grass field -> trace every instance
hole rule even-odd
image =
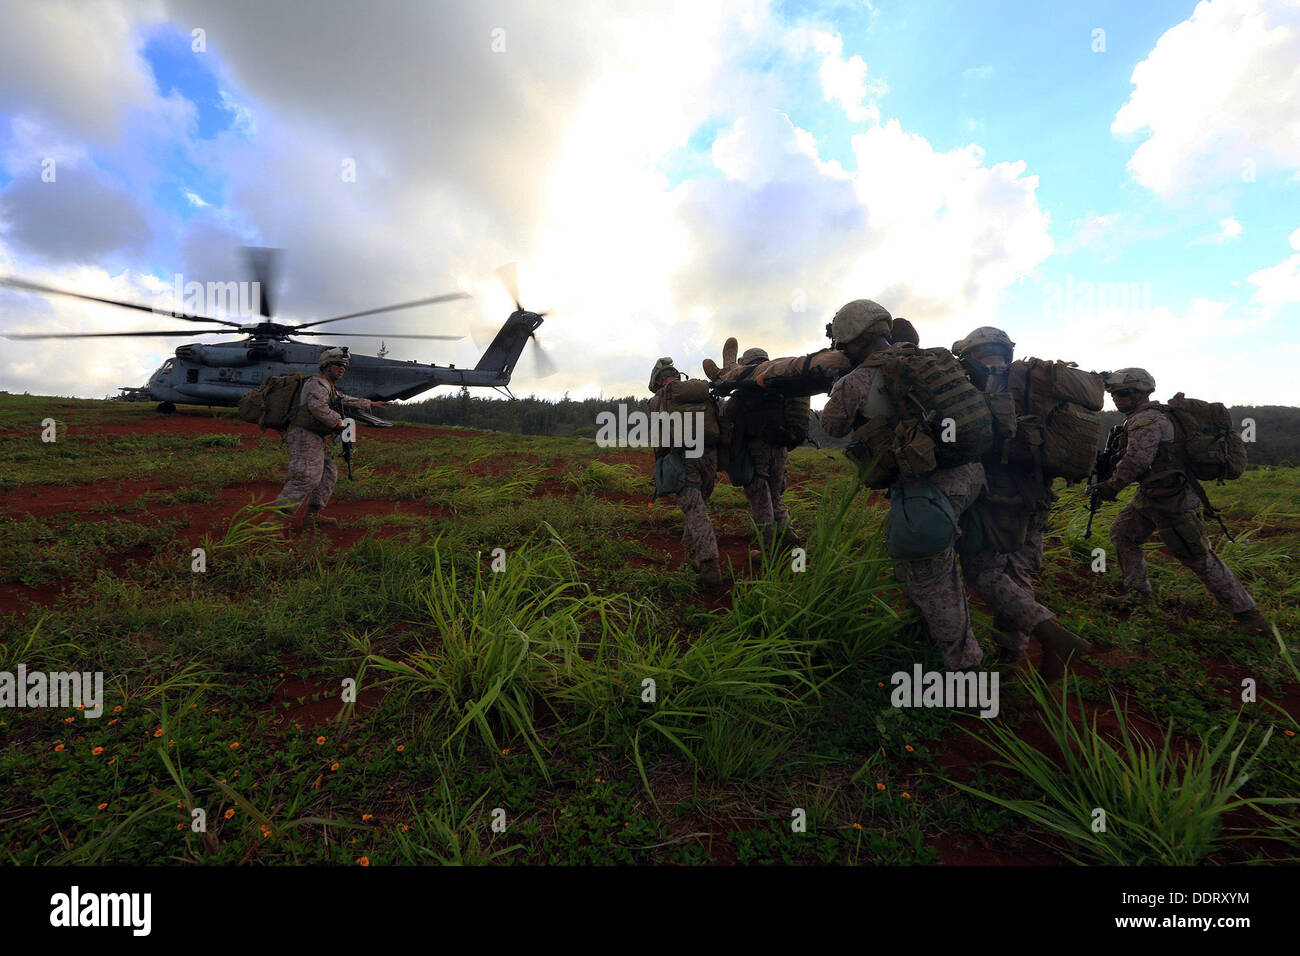
[[[841,454],[807,448],[792,453],[787,501],[808,543],[806,571],[777,556],[752,566],[744,495],[722,481],[710,502],[726,568],[724,588],[697,593],[680,544],[680,516],[670,501],[649,502],[649,453],[598,449],[591,442],[410,426],[360,431],[353,483],[342,477],[329,511],[345,525],[280,539],[255,505],[273,498],[287,472],[278,439],[217,410],[158,416],[149,405],[0,395],[0,670],[103,671],[106,711],[98,720],[58,709],[0,709],[0,858],[15,864],[92,863],[490,863],[1237,864],[1300,859],[1300,646],[1300,469],[1257,470],[1211,493],[1239,540],[1214,544],[1278,625],[1279,634],[1246,636],[1161,546],[1150,545],[1157,604],[1113,620],[1096,609],[1118,572],[1090,569],[1119,505],[1109,505],[1086,542],[1081,492],[1066,488],[1055,515],[1039,597],[1098,649],[1064,688],[1004,673],[999,717],[890,706],[891,673],[942,666],[896,586],[879,537],[884,500],[855,491]],[[988,615],[976,602],[977,633],[994,662]],[[49,419],[57,441],[41,441]]]

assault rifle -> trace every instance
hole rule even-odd
[[[346,426],[340,426],[339,434],[343,460],[347,466],[347,474],[349,482],[353,480],[352,465],[352,457],[354,442],[341,441],[341,437]],[[346,421],[348,417],[343,407],[341,398],[330,403],[330,408],[335,411]],[[355,428],[355,421],[353,427]]]
[[[1124,431],[1122,423],[1112,427],[1103,450],[1097,453],[1093,471],[1089,478],[1089,488],[1111,477],[1119,457],[1118,453],[1119,441]],[[1102,501],[1100,491],[1092,490],[1089,494],[1089,508],[1087,525],[1083,536],[1084,540],[1090,537],[1094,517],[1101,507]]]

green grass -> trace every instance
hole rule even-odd
[[[782,551],[748,559],[750,523],[741,490],[720,483],[709,507],[736,581],[728,594],[699,595],[679,554],[680,516],[670,501],[649,502],[650,456],[596,448],[591,440],[474,433],[405,437],[361,431],[354,482],[339,481],[335,509],[358,508],[342,546],[320,531],[281,540],[275,515],[258,504],[284,476],[284,450],[222,411],[201,415],[201,434],[152,431],[152,406],[3,395],[0,409],[0,596],[42,599],[0,614],[0,666],[105,672],[105,718],[46,710],[0,710],[0,858],[10,863],[213,864],[817,863],[919,865],[960,861],[968,851],[1067,862],[1241,863],[1300,858],[1295,794],[1300,791],[1300,723],[1283,702],[1296,685],[1300,469],[1257,471],[1212,492],[1239,541],[1211,540],[1280,627],[1275,637],[1241,635],[1192,577],[1155,543],[1149,553],[1159,600],[1145,611],[1104,619],[1095,598],[1117,575],[1090,572],[1091,548],[1105,547],[1118,505],[1107,505],[1086,542],[1080,489],[1066,489],[1052,519],[1039,597],[1100,650],[1071,693],[1068,721],[1057,697],[1024,680],[1004,680],[998,720],[889,706],[890,673],[940,661],[896,584],[879,535],[886,502],[853,489],[850,468],[837,452],[802,448],[790,455],[788,503],[807,545],[801,558]],[[1107,808],[1104,842],[1080,812]],[[43,417],[61,422],[57,444],[38,441]],[[1242,678],[1258,682],[1259,703],[1241,703]],[[192,541],[207,549],[207,571],[192,571]],[[991,622],[976,606],[977,636],[990,647]],[[344,680],[357,681],[360,701],[344,701]],[[206,811],[207,832],[192,830],[192,810]],[[493,549],[505,551],[506,571],[492,571]],[[790,828],[796,807],[807,816],[803,833]]]

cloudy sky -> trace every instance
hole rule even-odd
[[[869,296],[916,323],[926,344],[948,344],[980,324],[1006,328],[1024,355],[1071,359],[1094,369],[1147,366],[1165,398],[1176,390],[1228,402],[1300,404],[1294,369],[1300,362],[1300,0],[1150,0],[1144,3],[918,2],[470,2],[32,1],[0,11],[0,272],[75,290],[153,303],[183,281],[243,279],[236,248],[245,243],[285,249],[277,318],[304,321],[466,287],[473,300],[357,320],[348,330],[458,333],[502,321],[511,308],[491,270],[517,260],[524,305],[558,310],[538,332],[561,371],[538,380],[525,360],[512,383],[519,394],[640,394],[653,359],[668,354],[693,375],[729,333],[776,356],[822,348],[826,320],[846,300]],[[145,380],[184,338],[0,343],[0,389],[98,397]],[[0,290],[0,332],[164,328],[150,315]],[[390,357],[472,366],[478,354],[470,337],[450,343],[389,340]]]

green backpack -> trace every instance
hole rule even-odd
[[[241,397],[238,406],[238,414],[242,420],[256,424],[265,429],[285,430],[290,424],[304,379],[299,372],[265,378],[258,388],[250,390]]]
[[[1222,404],[1187,398],[1180,391],[1167,404],[1151,403],[1169,415],[1175,431],[1175,445],[1182,461],[1194,477],[1200,480],[1216,480],[1220,483],[1241,477],[1246,465],[1246,448],[1240,432],[1235,428],[1229,410]]]
[[[861,481],[873,488],[887,487],[895,481],[920,478],[938,468],[947,468],[977,461],[994,446],[993,418],[981,392],[973,385],[959,361],[949,350],[939,347],[921,349],[906,343],[864,361],[862,366],[879,368],[884,377],[883,388],[895,408],[890,419],[870,419],[853,432],[845,454],[856,463]]]

